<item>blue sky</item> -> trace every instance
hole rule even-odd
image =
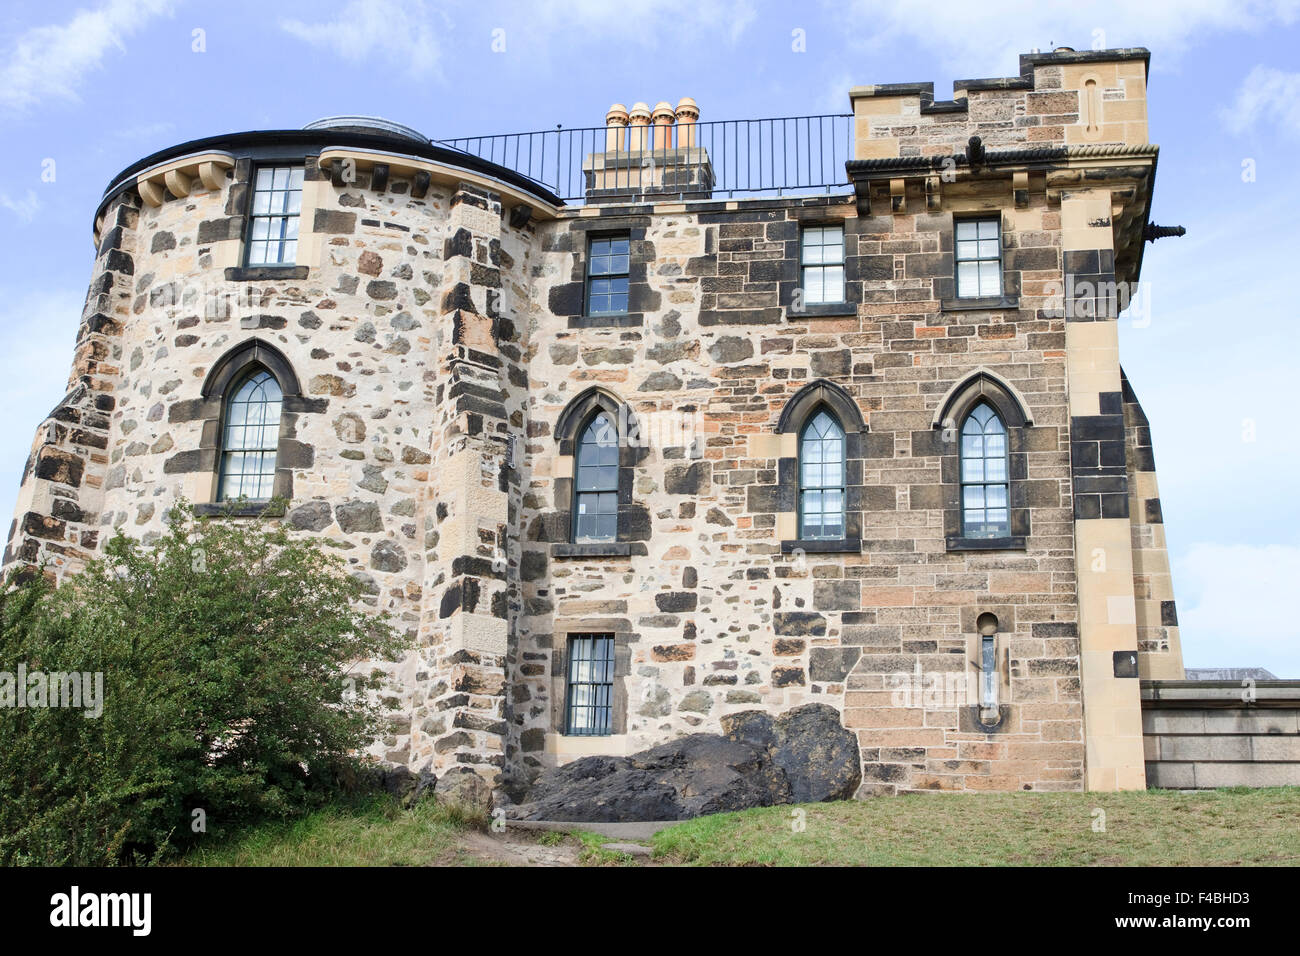
[[[1292,414],[1300,342],[1294,277],[1300,269],[1300,199],[1293,158],[1300,140],[1300,0],[1147,0],[1082,4],[1019,0],[906,3],[857,0],[771,5],[749,0],[537,0],[527,3],[367,0],[201,4],[167,0],[88,0],[83,4],[8,2],[0,19],[0,363],[0,501],[11,509],[35,427],[62,394],[92,260],[91,217],[102,189],[120,169],[156,149],[201,136],[253,128],[295,128],[324,115],[353,112],[382,115],[438,137],[602,124],[609,103],[696,98],[704,120],[847,112],[850,85],[929,80],[947,98],[954,78],[1015,75],[1018,53],[1035,48],[1148,46],[1152,52],[1149,98],[1151,138],[1162,146],[1153,219],[1187,226],[1189,235],[1148,246],[1144,267],[1150,315],[1121,320],[1123,364],[1152,421],[1187,666],[1266,666],[1281,676],[1300,677],[1300,617],[1288,600],[1300,583],[1300,447]]]

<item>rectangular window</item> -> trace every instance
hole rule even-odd
[[[628,312],[629,268],[629,256],[630,238],[625,235],[590,239],[588,254],[587,297],[587,315],[622,314]]]
[[[805,305],[839,303],[844,302],[844,239],[843,226],[807,226],[803,231],[801,241],[801,283]]]
[[[570,735],[591,736],[612,734],[612,706],[614,671],[614,638],[612,634],[585,634],[571,636],[568,643],[565,734]]]
[[[957,294],[958,298],[994,297],[1002,295],[1002,276],[1000,224],[998,219],[981,219],[977,220],[964,220],[956,222],[956,262]]]
[[[249,222],[247,245],[247,266],[293,265],[296,261],[304,170],[301,166],[261,167],[256,170]]]

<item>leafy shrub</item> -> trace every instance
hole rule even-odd
[[[94,718],[84,709],[0,707],[0,864],[95,865],[162,860],[208,836],[218,838],[256,819],[292,816],[320,804],[346,781],[367,776],[356,753],[379,734],[384,714],[372,693],[378,680],[358,671],[363,661],[394,656],[399,642],[386,617],[361,610],[362,585],[318,539],[298,538],[258,522],[200,519],[184,504],[173,510],[168,531],[147,547],[118,531],[100,558],[55,590],[41,578],[12,580],[0,600],[0,671],[86,672],[103,674],[102,714]]]

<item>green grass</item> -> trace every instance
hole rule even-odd
[[[571,831],[571,836],[578,840],[582,847],[578,859],[582,864],[603,866],[618,865],[633,865],[637,862],[635,858],[628,854],[603,849],[603,844],[617,842],[615,838],[583,830]]]
[[[386,795],[358,803],[333,805],[291,822],[261,824],[240,836],[210,848],[200,847],[186,855],[183,864],[202,866],[400,866],[493,864],[463,845],[474,822],[429,800],[406,811]]]
[[[1300,788],[1234,789],[1200,793],[1145,791],[1110,793],[923,794],[838,803],[766,808],[700,818],[660,831],[653,839],[656,861],[669,864],[791,866],[830,865],[1095,865],[1140,866],[1300,865]],[[1104,811],[1105,832],[1094,831],[1095,809]],[[803,830],[796,833],[796,811],[803,812]]]
[[[1116,865],[1300,865],[1300,788],[1238,789],[1199,793],[1140,791],[1117,793],[922,794],[848,802],[765,808],[696,819],[664,829],[652,839],[656,864],[772,866],[859,865]],[[220,844],[191,851],[181,864],[207,866],[365,866],[498,865],[519,860],[497,850],[499,839],[480,832],[485,820],[468,818],[430,801],[404,811],[389,797],[379,797],[351,804],[337,804],[292,822],[263,824]],[[575,863],[599,866],[636,866],[645,861],[600,849],[612,838],[577,829],[569,833],[510,831],[515,847],[530,842],[553,848],[572,841]],[[1104,811],[1104,831],[1094,830],[1098,810]]]

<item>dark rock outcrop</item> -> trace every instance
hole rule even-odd
[[[815,802],[851,798],[861,781],[860,757],[855,735],[841,726],[838,712],[825,704],[808,704],[777,717],[758,711],[748,711],[723,718],[723,734],[694,734],[627,757],[588,757],[543,772],[529,790],[523,803],[510,809],[509,815],[517,819],[577,822],[622,822],[687,819],[701,815],[795,802]]]

